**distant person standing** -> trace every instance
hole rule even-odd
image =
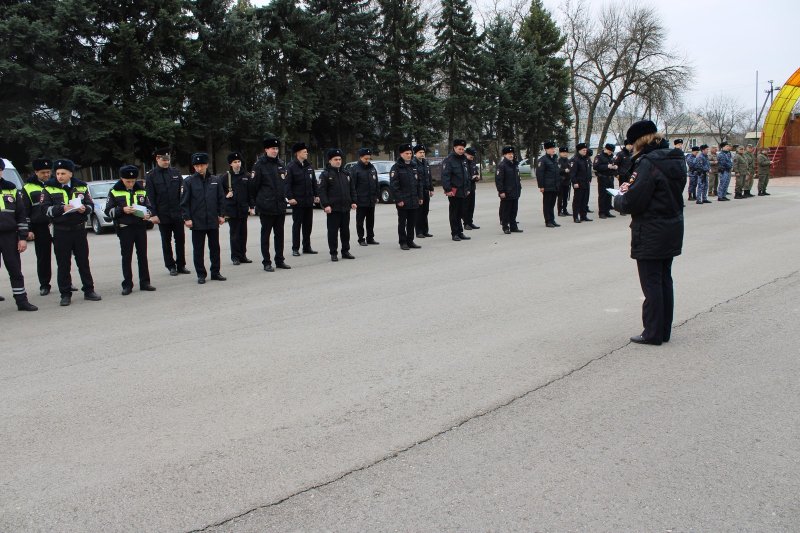
[[[696,204],[704,204],[711,203],[708,199],[708,173],[710,169],[710,165],[708,157],[708,145],[703,144],[699,147],[700,153],[696,156],[695,161],[696,191]]]
[[[433,237],[429,230],[429,220],[430,201],[434,192],[432,175],[429,163],[426,158],[427,148],[422,143],[413,148],[414,152],[414,157],[412,161],[416,166],[419,179],[423,188],[423,202],[417,211],[415,224],[416,228],[415,230],[417,238],[424,238]]]
[[[301,239],[302,235],[302,249],[304,254],[315,254],[318,252],[312,249],[310,240],[312,231],[314,204],[320,200],[317,190],[317,181],[314,169],[308,159],[309,152],[306,143],[300,142],[292,146],[293,159],[285,166],[286,180],[286,190],[285,195],[292,210],[292,256],[300,256]]]
[[[161,148],[154,151],[156,166],[146,174],[146,187],[151,206],[152,213],[151,222],[158,225],[162,243],[162,251],[165,265],[172,276],[191,273],[186,269],[185,246],[185,235],[184,224],[181,213],[181,194],[183,183],[183,178],[179,171],[171,165],[171,156],[169,148]],[[174,256],[173,253],[173,239],[174,241]]]
[[[356,192],[355,201],[357,205],[356,214],[356,226],[359,246],[377,245],[380,243],[374,237],[375,210],[379,195],[378,173],[376,168],[371,162],[371,150],[367,148],[360,148],[357,153],[359,159],[350,171],[351,179],[353,180]]]
[[[327,150],[326,156],[328,163],[319,178],[317,189],[321,205],[326,213],[327,223],[327,235],[330,255],[333,262],[338,262],[338,247],[341,242],[341,255],[343,259],[356,259],[350,252],[350,210],[357,210],[355,184],[348,173],[342,167],[343,153],[339,148]]]
[[[718,146],[712,146],[708,154],[708,159],[710,168],[708,175],[708,182],[709,196],[716,197],[719,181],[718,152]]]
[[[593,163],[593,167],[598,180],[598,211],[600,219],[613,218],[616,216],[611,213],[611,196],[607,194],[606,189],[614,187],[614,177],[617,173],[618,168],[613,162],[613,158],[616,147],[614,144],[606,143],[602,152],[596,156]]]
[[[616,174],[617,174],[618,182],[620,186],[624,183],[628,182],[631,176],[631,169],[632,165],[631,161],[632,155],[632,144],[626,139],[622,148],[614,158],[614,163],[617,167]]]
[[[758,174],[758,196],[766,196],[770,195],[766,190],[768,184],[770,179],[771,167],[771,162],[768,156],[769,150],[766,148],[762,148],[758,154],[757,162]]]
[[[274,272],[276,268],[287,270],[291,268],[285,261],[284,252],[284,229],[286,212],[287,192],[290,186],[287,182],[287,169],[278,157],[280,146],[280,140],[273,138],[264,139],[264,152],[258,159],[253,168],[253,176],[250,182],[250,203],[256,206],[261,223],[260,242],[263,269],[267,272]],[[272,235],[274,239],[275,265],[273,268],[270,252],[270,239]],[[303,225],[305,229],[305,219],[300,217]],[[317,253],[312,250],[305,253]]]
[[[570,181],[570,164],[569,151],[566,146],[559,147],[559,156],[558,160],[560,177],[558,199],[558,216],[563,217],[571,215],[568,210],[568,205],[572,188]]]
[[[720,145],[721,150],[718,154],[718,159],[719,181],[717,192],[718,201],[727,201],[731,200],[727,197],[729,184],[731,177],[730,173],[733,167],[731,152],[730,153],[731,143],[723,141]]]
[[[39,309],[29,302],[24,284],[24,278],[21,268],[21,260],[20,256],[27,248],[27,239],[29,230],[27,213],[23,201],[23,193],[17,189],[15,184],[2,178],[5,164],[0,158],[0,255],[8,273],[14,298],[19,311],[35,311]]]
[[[503,158],[498,165],[496,170],[495,183],[500,200],[499,215],[501,228],[505,234],[524,232],[518,226],[517,218],[519,201],[521,194],[521,179],[519,169],[519,164],[515,156],[515,150],[513,146],[504,146],[501,151]]]
[[[691,201],[696,200],[697,177],[696,164],[696,160],[700,152],[699,146],[692,146],[690,149],[690,153],[685,156],[687,168],[689,185],[688,188],[688,200]]]
[[[561,179],[555,143],[549,141],[542,144],[545,150],[545,154],[539,158],[536,168],[536,177],[539,190],[543,195],[543,210],[545,225],[549,228],[559,227],[560,225],[556,223],[554,210],[558,195]]]
[[[212,176],[208,170],[209,162],[209,157],[207,153],[194,153],[191,159],[194,174],[188,177],[185,182],[181,200],[182,216],[185,224],[191,231],[192,237],[194,265],[197,273],[197,284],[205,284],[207,275],[204,260],[204,251],[207,240],[209,252],[211,280],[222,281],[227,280],[220,272],[221,263],[220,258],[219,228],[224,222],[224,195],[222,186],[218,177]]]
[[[631,257],[637,261],[640,284],[645,298],[642,307],[643,332],[630,338],[633,343],[659,345],[670,340],[674,308],[674,295],[671,271],[673,258],[681,254],[684,231],[683,206],[683,191],[686,186],[687,177],[684,156],[680,149],[669,149],[669,145],[657,131],[655,124],[649,120],[635,123],[628,129],[627,138],[634,142],[633,172],[631,182],[620,187],[621,194],[614,197],[614,206],[618,211],[631,214]]]
[[[51,289],[52,267],[52,237],[50,231],[50,222],[41,204],[43,192],[47,182],[52,176],[52,160],[41,158],[32,162],[34,174],[24,183],[22,199],[29,217],[29,232],[27,236],[28,241],[33,240],[37,262],[37,271],[40,287],[40,296],[49,295]]]
[[[745,150],[743,146],[738,146],[733,161],[733,172],[736,178],[734,199],[745,199],[744,190],[749,169],[748,161],[745,155]]]
[[[252,262],[247,256],[247,230],[249,216],[253,211],[249,196],[249,189],[251,174],[243,169],[241,152],[232,152],[226,157],[230,168],[221,177],[221,183],[225,197],[224,213],[229,226],[231,260],[233,265]]]
[[[452,152],[442,161],[442,186],[449,203],[449,218],[452,241],[471,240],[464,233],[464,229],[462,225],[465,204],[465,200],[469,194],[471,181],[468,162],[465,156],[466,141],[462,139],[454,139]]]
[[[586,198],[589,194],[589,186],[591,178],[591,162],[588,155],[588,146],[584,143],[579,143],[576,147],[576,154],[570,159],[570,180],[573,191],[573,219],[575,223],[579,223],[593,220],[588,217],[587,202]]]
[[[468,167],[470,178],[470,185],[468,194],[465,200],[463,226],[465,230],[476,230],[481,228],[474,223],[474,216],[476,197],[476,188],[477,182],[481,180],[480,167],[477,157],[477,150],[473,147],[469,147],[465,149],[465,156],[468,162]]]
[[[399,245],[402,250],[417,249],[422,247],[414,242],[415,230],[415,218],[419,208],[424,202],[425,191],[422,181],[418,175],[418,169],[412,160],[412,146],[408,144],[401,144],[398,148],[399,157],[390,172],[390,184],[392,195],[395,200],[398,218],[398,233]]]
[[[747,166],[747,173],[744,182],[742,193],[745,198],[755,197],[751,192],[752,186],[754,181],[754,177],[756,169],[756,160],[754,148],[752,144],[747,144],[744,155]]]

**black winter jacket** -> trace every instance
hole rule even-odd
[[[579,154],[575,154],[570,161],[570,180],[572,185],[578,184],[582,188],[588,187],[591,181],[591,162],[588,156],[582,156]]]
[[[622,148],[620,152],[618,152],[614,159],[614,164],[618,166],[617,174],[622,181],[626,182],[631,178],[632,164],[631,159],[633,154],[626,148]]]
[[[370,162],[366,163],[359,161],[349,170],[356,192],[355,201],[358,207],[373,207],[377,203],[379,191],[377,168]]]
[[[390,188],[398,209],[410,210],[418,208],[424,193],[422,182],[419,178],[417,168],[412,161],[407,163],[400,157],[390,170]],[[403,206],[399,206],[399,202],[403,202]]]
[[[47,181],[42,197],[42,207],[55,228],[61,227],[74,229],[83,227],[94,210],[94,203],[89,192],[87,184],[73,177],[68,185],[62,186],[54,176]],[[74,209],[65,213],[65,207],[70,200],[81,198],[81,203],[85,208],[84,214]]]
[[[254,174],[250,182],[250,205],[254,205],[258,209],[258,214],[267,216],[284,215],[286,211],[286,169],[279,158],[271,158],[264,154],[257,160],[253,170]]]
[[[468,166],[468,161],[464,155],[459,155],[452,151],[442,162],[442,174],[441,172],[442,185],[445,193],[449,193],[455,188],[455,193],[456,197],[465,198],[470,188],[470,183],[471,179]]]
[[[320,175],[318,184],[316,188],[323,208],[330,207],[333,212],[346,212],[352,209],[352,204],[356,203],[356,190],[355,185],[348,172],[341,168],[335,168],[328,165]]]
[[[681,149],[670,149],[666,140],[658,145],[649,145],[633,158],[633,170],[630,187],[626,193],[614,197],[614,208],[623,213],[632,214],[631,229],[631,257],[638,260],[653,260],[670,258],[681,254],[684,231],[683,204],[682,193],[687,181],[687,176],[684,157]]]
[[[251,174],[242,168],[237,175],[230,169],[219,177],[225,197],[224,210],[224,215],[230,218],[247,218],[249,211],[252,206],[249,195],[249,187],[251,178]],[[232,191],[233,195],[230,199],[227,196]]]
[[[299,207],[314,207],[314,197],[320,196],[317,190],[318,185],[312,165],[307,159],[302,163],[296,158],[287,164],[286,169],[286,187],[285,198],[289,200],[296,200]]]
[[[559,166],[558,157],[556,154],[550,156],[546,154],[539,158],[536,169],[536,175],[538,187],[546,192],[558,192],[561,181],[561,170]]]
[[[219,177],[214,176],[207,172],[204,176],[194,172],[194,174],[185,179],[181,201],[182,217],[184,221],[192,220],[192,230],[205,231],[219,229],[219,218],[224,216],[224,196]]]
[[[19,240],[25,240],[29,231],[27,211],[23,199],[23,192],[17,189],[14,183],[4,179],[0,178],[0,192],[2,196],[0,200],[0,233],[16,233]]]
[[[30,220],[31,225],[46,225],[51,222],[47,217],[45,212],[41,205],[43,191],[45,184],[40,181],[34,174],[25,183],[23,187],[23,192],[22,196],[26,211]]]
[[[423,190],[426,192],[434,190],[433,185],[433,181],[429,163],[428,163],[427,159],[418,159],[414,157],[411,162],[416,165],[418,176],[421,182]]]
[[[570,178],[570,158],[564,157],[559,156],[558,161],[559,169],[559,173],[562,183],[569,184]]]
[[[518,199],[521,195],[521,180],[518,166],[519,162],[515,160],[509,160],[504,157],[498,165],[496,173],[495,182],[498,194],[505,193],[507,199]]]
[[[123,210],[124,206],[140,205],[146,207],[149,211],[151,207],[147,194],[146,188],[137,181],[132,190],[127,190],[122,180],[118,180],[109,192],[105,208],[105,214],[114,220],[116,226],[120,225],[131,226],[138,226],[147,227],[147,221],[142,217],[137,216],[134,214],[126,214]]]
[[[609,155],[604,151],[595,156],[593,164],[593,168],[598,179],[612,180],[617,171],[614,169],[608,169],[609,165],[613,165],[613,155]]]
[[[467,160],[468,166],[468,170],[470,178],[470,194],[474,193],[476,189],[476,184],[480,179],[480,168],[477,159],[469,160]]]
[[[147,194],[151,203],[151,214],[159,218],[160,222],[168,223],[182,221],[181,204],[181,195],[183,183],[183,178],[179,171],[172,167],[166,169],[156,166],[145,175]]]

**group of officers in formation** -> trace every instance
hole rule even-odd
[[[194,153],[191,159],[193,174],[186,178],[172,165],[169,147],[154,151],[155,166],[140,180],[138,167],[129,164],[119,168],[119,179],[109,192],[104,213],[113,220],[122,255],[122,295],[129,295],[134,288],[132,262],[136,250],[140,291],[152,291],[147,256],[147,229],[155,224],[160,231],[164,264],[172,277],[188,273],[185,251],[185,227],[191,230],[194,266],[199,284],[227,279],[221,274],[219,227],[227,223],[230,229],[230,249],[232,264],[253,263],[247,256],[247,219],[257,212],[261,223],[260,241],[263,270],[290,269],[284,257],[284,223],[288,204],[293,214],[291,256],[319,253],[310,246],[314,206],[320,204],[326,215],[328,248],[331,260],[356,259],[350,251],[350,213],[355,210],[359,246],[378,245],[374,232],[375,210],[380,190],[377,170],[371,162],[371,149],[358,149],[358,161],[345,171],[341,149],[327,150],[325,169],[317,176],[308,158],[309,152],[305,142],[292,145],[292,160],[286,165],[279,157],[281,142],[271,137],[263,142],[264,150],[250,171],[245,170],[240,152],[228,154],[229,169],[220,176],[210,174],[208,153]],[[71,266],[74,255],[85,300],[98,301],[90,268],[86,224],[95,207],[86,183],[74,177],[75,164],[67,159],[50,160],[43,158],[32,161],[34,172],[19,192],[12,183],[1,179],[0,254],[8,272],[18,310],[37,311],[27,298],[19,255],[34,241],[41,296],[51,292],[51,255],[55,253],[60,306],[70,305],[73,292]],[[590,221],[589,197],[593,173],[597,177],[599,218],[613,218],[611,197],[602,190],[629,181],[632,169],[632,145],[627,141],[618,153],[614,144],[607,144],[594,159],[586,143],[577,144],[574,156],[551,141],[544,143],[545,152],[536,163],[535,176],[542,196],[545,227],[559,227],[555,216],[572,216],[575,223]],[[690,178],[689,199],[708,204],[708,194],[725,202],[731,171],[737,176],[735,198],[750,198],[754,175],[758,175],[758,195],[768,195],[769,160],[763,151],[755,159],[753,146],[738,147],[736,158],[730,155],[731,144],[722,143],[720,149],[694,146],[686,158]],[[432,238],[428,222],[430,200],[435,191],[425,145],[402,144],[398,148],[399,157],[390,172],[390,188],[398,216],[398,243],[402,250],[419,249],[416,239]],[[451,240],[470,240],[464,231],[480,229],[474,222],[476,183],[482,179],[476,151],[462,139],[454,139],[451,152],[442,162],[441,185],[448,199]],[[516,219],[522,187],[518,160],[513,146],[504,146],[495,174],[501,230],[506,234],[522,232]],[[206,269],[204,251],[208,246],[211,272]],[[572,214],[567,210],[572,195]],[[673,145],[683,149],[679,138]]]

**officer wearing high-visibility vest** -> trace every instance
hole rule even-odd
[[[24,285],[24,279],[21,269],[21,263],[20,254],[26,250],[28,229],[27,214],[22,198],[22,194],[13,183],[1,178],[6,165],[0,158],[0,255],[8,273],[18,310],[23,311],[37,311],[37,307],[29,303]]]
[[[98,301],[102,298],[94,291],[94,284],[90,269],[86,222],[93,211],[93,202],[86,183],[73,177],[76,165],[69,159],[59,159],[54,162],[55,177],[47,181],[42,196],[42,208],[53,225],[53,244],[57,266],[57,280],[61,297],[60,306],[67,306],[71,304],[71,264],[73,254],[80,276],[85,300]]]
[[[52,273],[52,238],[50,232],[50,222],[41,206],[41,196],[46,183],[52,176],[52,161],[45,158],[32,160],[33,174],[25,183],[23,187],[23,199],[29,219],[29,231],[26,237],[28,241],[33,240],[37,261],[37,272],[40,285],[40,295],[44,296],[50,293]]]
[[[139,171],[137,167],[132,165],[126,165],[119,168],[120,178],[109,192],[105,210],[106,215],[113,219],[121,250],[123,279],[121,295],[125,296],[131,294],[133,287],[132,258],[135,247],[138,262],[139,284],[141,291],[153,291],[157,289],[150,284],[150,278],[147,255],[147,221],[151,219],[150,205],[146,189],[138,180]]]

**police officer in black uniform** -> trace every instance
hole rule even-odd
[[[559,147],[559,157],[558,159],[560,178],[558,198],[558,216],[571,216],[568,210],[568,205],[570,197],[571,186],[570,179],[570,158],[568,157],[569,149],[565,146]]]
[[[18,190],[14,184],[2,178],[5,163],[0,158],[0,255],[9,275],[13,294],[19,311],[35,311],[39,308],[29,303],[24,284],[24,277],[22,273],[20,254],[27,249],[27,240],[29,229],[27,212],[24,205],[22,192]]]
[[[521,179],[517,161],[515,157],[514,147],[506,146],[501,149],[503,157],[497,167],[495,183],[500,201],[499,216],[502,229],[505,234],[520,233],[524,230],[519,229],[516,218],[518,213],[518,204],[521,193]]]
[[[52,161],[45,158],[32,160],[34,174],[23,184],[23,201],[29,217],[29,231],[27,241],[33,240],[37,261],[37,273],[40,285],[40,295],[44,296],[50,293],[51,289],[52,267],[52,237],[50,231],[50,222],[41,206],[42,193],[46,183],[52,176]]]
[[[161,235],[163,256],[165,265],[172,276],[191,273],[186,268],[185,245],[185,233],[181,210],[181,195],[183,180],[181,173],[175,168],[170,166],[171,157],[169,148],[161,148],[153,152],[157,165],[146,174],[146,188],[152,211],[151,222],[157,224]],[[172,243],[174,238],[174,256]]]
[[[219,228],[224,222],[224,194],[219,178],[211,175],[208,170],[209,158],[208,153],[193,153],[191,161],[195,173],[185,179],[181,200],[182,217],[187,228],[191,230],[193,250],[193,259],[198,278],[198,284],[205,284],[207,273],[204,261],[204,251],[207,239],[211,265],[211,279],[217,281],[224,281],[228,279],[220,274],[220,259]]]
[[[422,247],[414,242],[415,229],[416,225],[415,218],[424,201],[424,197],[427,193],[424,189],[423,181],[419,178],[418,169],[412,159],[412,144],[401,144],[398,148],[399,157],[390,171],[390,185],[392,196],[395,200],[398,217],[398,229],[399,243],[402,250],[417,249]]]
[[[617,154],[614,159],[614,163],[617,167],[617,173],[618,181],[620,186],[624,183],[626,183],[630,180],[632,164],[632,143],[626,139],[623,147]]]
[[[554,142],[548,141],[544,143],[545,154],[539,158],[536,169],[536,176],[539,189],[543,196],[543,211],[546,227],[550,228],[559,227],[560,225],[556,223],[554,210],[557,199],[561,181],[560,170],[556,153],[556,146]]]
[[[285,196],[292,207],[292,256],[300,256],[301,237],[302,233],[302,249],[304,254],[317,254],[311,247],[310,238],[312,230],[314,204],[319,202],[319,195],[317,191],[317,182],[313,167],[308,160],[308,149],[305,143],[300,142],[293,145],[292,150],[294,157],[286,166],[286,189]]]
[[[327,236],[331,261],[337,262],[339,238],[341,238],[341,254],[343,259],[356,259],[350,252],[350,211],[357,209],[355,184],[348,173],[342,167],[342,161],[343,153],[339,148],[327,150],[326,157],[328,163],[318,179],[317,188],[321,205],[326,213],[327,223]]]
[[[453,150],[442,162],[442,185],[449,202],[449,218],[452,241],[470,240],[470,237],[464,236],[462,222],[464,211],[465,200],[469,194],[471,179],[467,160],[465,156],[466,140],[456,138],[453,142]]]
[[[253,169],[253,176],[250,182],[250,203],[257,208],[261,224],[260,242],[261,248],[263,269],[268,272],[274,272],[276,267],[287,270],[291,268],[285,261],[284,252],[284,229],[288,186],[287,181],[287,170],[283,163],[278,157],[280,146],[280,140],[273,138],[269,138],[264,141],[264,153],[258,158]],[[275,266],[273,267],[270,255],[270,235],[274,235]],[[296,204],[293,209],[297,208]]]
[[[121,250],[123,279],[121,292],[123,296],[131,294],[133,287],[132,259],[134,247],[136,251],[140,287],[140,291],[153,291],[157,289],[150,284],[150,278],[147,254],[147,222],[151,217],[149,200],[147,196],[146,188],[138,181],[139,171],[137,167],[132,165],[126,165],[119,168],[120,178],[109,192],[105,209],[106,215],[113,219]]]
[[[349,171],[352,180],[356,191],[355,203],[357,204],[356,215],[356,226],[359,245],[364,246],[380,244],[374,238],[375,207],[378,201],[379,190],[377,169],[371,162],[371,150],[365,147],[359,149],[357,153],[359,160]]]
[[[606,143],[601,153],[596,156],[593,163],[593,167],[598,180],[598,207],[599,217],[602,219],[616,217],[611,212],[611,197],[605,189],[614,187],[614,176],[616,175],[618,167],[613,162],[616,145],[610,143]]]
[[[476,183],[481,180],[480,171],[480,167],[477,158],[477,150],[473,147],[469,147],[465,149],[465,156],[467,160],[470,179],[469,193],[465,200],[463,226],[465,230],[474,230],[481,228],[474,223],[474,216],[476,197]]]
[[[429,220],[430,201],[434,192],[432,175],[429,163],[426,158],[427,148],[422,144],[413,147],[414,155],[412,162],[417,168],[417,174],[423,188],[423,203],[417,211],[416,216],[415,227],[416,237],[421,238],[434,237],[429,231]]]
[[[245,171],[242,162],[242,155],[238,152],[231,152],[227,157],[229,168],[227,172],[221,176],[223,189],[225,196],[225,217],[229,225],[231,257],[232,265],[239,265],[243,263],[253,263],[246,255],[248,217],[253,207],[250,202],[249,191],[250,173]]]
[[[587,217],[587,202],[586,198],[589,194],[589,185],[591,178],[591,162],[588,156],[588,146],[584,143],[579,143],[576,147],[576,154],[570,159],[570,180],[573,191],[573,219],[575,223],[580,223],[586,221],[593,221]]]
[[[94,284],[90,269],[86,222],[93,211],[93,202],[86,183],[74,178],[75,164],[69,159],[59,159],[54,162],[56,176],[47,182],[42,195],[42,207],[53,225],[53,244],[57,265],[57,280],[61,297],[60,306],[68,306],[71,302],[71,264],[73,253],[80,276],[85,300],[98,301],[102,298],[94,291]]]

